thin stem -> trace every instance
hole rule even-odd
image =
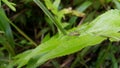
[[[59,22],[57,19],[56,21],[56,19],[48,10],[42,3],[41,1],[37,0],[33,0],[43,11],[49,18],[57,27],[65,36],[67,33],[63,28]]]
[[[29,41],[36,47],[38,45],[30,38],[21,30],[14,24],[10,21],[10,23],[17,31]]]

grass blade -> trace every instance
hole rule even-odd
[[[35,46],[37,46],[37,44],[29,37],[20,29],[13,23],[10,21],[9,22],[19,33],[29,41]]]
[[[9,45],[8,44],[6,49],[8,50],[9,53],[10,51],[12,55],[15,55],[14,48],[15,47],[14,42],[13,36],[9,23],[9,21],[6,16],[2,8],[0,8],[0,30],[4,32],[4,36],[6,37],[4,37],[7,41],[7,42]],[[4,42],[3,44],[5,44]],[[2,40],[2,39],[1,38],[1,40]]]

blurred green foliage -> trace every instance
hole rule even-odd
[[[61,32],[58,27],[55,26],[53,22],[33,1],[34,0],[0,0],[0,68],[12,68],[14,62],[12,58],[18,54],[22,54],[23,51],[26,51],[23,53],[28,54],[33,50],[31,50],[32,48],[35,52],[34,48],[38,45],[46,42],[50,40],[52,36],[56,36],[51,39],[58,37],[58,35],[61,35]],[[64,28],[67,33],[71,32],[72,34],[68,34],[71,35],[78,35],[76,36],[80,35],[77,33],[78,31],[74,31],[78,26],[82,27],[82,23],[87,25],[92,21],[98,16],[103,13],[111,9],[120,9],[120,1],[118,0],[40,0],[51,13],[53,16],[61,26],[63,28]],[[40,66],[42,68],[46,67],[49,68],[61,68],[59,67],[68,68],[102,68],[119,68],[120,58],[120,49],[119,51],[120,46],[119,41],[117,42],[112,42],[112,43],[108,40],[106,40],[100,44],[97,44],[97,46],[87,47],[78,52],[71,55],[66,56],[54,59],[47,62]],[[31,62],[35,63],[36,59],[32,58]],[[115,36],[119,39],[118,35],[113,35]],[[51,44],[55,43],[55,45],[58,41],[54,42]],[[24,55],[23,58],[24,58],[28,55]],[[101,28],[104,26],[98,26]],[[28,67],[30,63],[28,63]]]

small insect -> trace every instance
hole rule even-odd
[[[73,31],[75,32],[70,32],[69,35],[72,36],[79,36],[81,34],[77,31]]]

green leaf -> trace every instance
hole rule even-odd
[[[82,5],[78,6],[76,9],[81,12],[85,11],[85,10],[93,3],[89,1],[85,1]]]
[[[79,27],[74,28],[68,31],[68,33],[72,33],[77,31],[78,35],[62,35],[62,34],[58,36],[59,35],[57,35],[53,37],[49,40],[39,45],[39,46],[32,50],[33,51],[29,53],[28,52],[24,58],[24,56],[26,52],[23,53],[23,55],[21,54],[15,58],[16,62],[17,65],[18,63],[18,68],[20,68],[25,65],[31,62],[32,61],[34,61],[34,64],[29,66],[30,65],[26,66],[29,67],[34,68],[42,64],[48,60],[51,59],[62,56],[68,55],[76,52],[86,47],[95,45],[100,43],[108,38],[110,39],[112,38],[116,39],[114,40],[118,41],[120,40],[113,37],[115,37],[119,36],[116,34],[120,34],[119,32],[120,30],[120,22],[119,24],[120,18],[120,11],[115,9],[116,10],[110,10],[107,12],[103,14],[98,17],[93,21],[89,24],[86,24]],[[21,57],[22,55],[22,59]],[[115,35],[112,35],[113,34]]]
[[[11,10],[16,11],[15,7],[13,7],[17,4],[12,3],[7,0],[2,0]]]
[[[116,8],[120,10],[120,2],[117,0],[113,0],[114,4],[115,2]]]
[[[5,46],[9,46],[7,48],[8,50],[12,50],[10,51],[7,52],[11,52],[12,55],[16,54],[14,52],[14,46],[15,48],[13,36],[9,23],[9,20],[6,16],[2,8],[0,8],[0,30],[4,32],[5,38],[7,41],[8,44],[10,44]]]
[[[42,43],[48,41],[50,38],[50,33],[48,33],[43,39],[41,42]]]
[[[61,0],[55,0],[53,4],[54,7],[58,9],[60,4]]]

